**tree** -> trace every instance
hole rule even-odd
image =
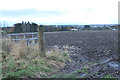
[[[84,28],[84,30],[90,30],[91,26],[90,28],[90,25],[85,25]]]
[[[19,24],[15,24],[14,27],[14,32],[17,33],[21,33],[22,32],[21,23],[17,23]]]
[[[37,32],[37,24],[33,23],[30,25],[30,32]]]
[[[10,33],[12,33],[14,31],[14,27],[11,27],[10,29]]]
[[[49,27],[49,31],[52,32],[53,30],[53,28],[51,24]]]

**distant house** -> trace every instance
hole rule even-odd
[[[118,30],[116,29],[111,29],[114,30]]]
[[[78,29],[69,29],[72,31],[78,31]]]
[[[14,28],[15,27],[2,27],[2,31],[5,33],[12,33]]]

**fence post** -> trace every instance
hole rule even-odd
[[[30,40],[26,40],[26,49],[28,47],[29,41]]]
[[[9,40],[11,40],[11,34],[9,34]]]
[[[40,25],[39,27],[38,25],[38,50],[41,57],[46,57],[45,50],[44,35],[44,26]]]
[[[26,45],[26,41],[25,38],[26,40],[25,34],[23,34],[24,38],[24,45]]]

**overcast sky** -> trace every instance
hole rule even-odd
[[[119,0],[0,0],[0,26],[2,26],[4,21],[7,23],[5,24],[11,26],[15,23],[18,23],[24,21],[34,22],[40,24],[64,24],[85,24],[117,24],[118,22],[118,4]]]

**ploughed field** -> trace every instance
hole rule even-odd
[[[66,48],[68,50],[70,57],[73,60],[70,62],[65,62],[67,63],[65,67],[59,70],[62,74],[69,74],[73,77],[91,77],[95,78],[104,77],[108,75],[113,77],[117,77],[118,73],[118,61],[117,63],[118,57],[118,31],[114,31],[110,30],[111,31],[107,30],[109,31],[78,31],[60,32],[48,32],[44,34],[45,36],[45,40],[46,48],[49,49],[53,47],[51,46],[57,45],[60,49],[64,49]],[[84,71],[80,72],[79,70],[83,69],[83,68],[88,71],[86,72]],[[66,45],[69,47],[64,47]],[[78,71],[76,74],[75,71]],[[71,75],[75,74],[74,75],[74,76]]]

